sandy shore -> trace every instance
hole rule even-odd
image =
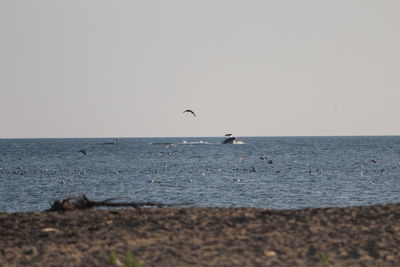
[[[0,213],[0,266],[109,266],[112,261],[116,266],[131,254],[144,266],[187,266],[191,265],[204,266],[318,266],[328,265],[337,266],[400,266],[400,204],[390,205],[344,208],[311,209],[288,211],[247,208],[160,208],[74,211],[68,212]]]

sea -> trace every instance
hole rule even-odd
[[[310,207],[339,207],[395,203],[400,202],[400,136],[343,136],[339,137],[238,137],[236,144],[221,144],[224,138],[216,137],[143,138],[37,139],[0,139],[0,212],[14,212],[41,211],[49,208],[55,200],[84,195],[91,200],[99,201],[112,198],[119,202],[157,202],[167,205],[180,205],[202,207],[250,207],[280,209],[300,209]]]

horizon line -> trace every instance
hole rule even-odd
[[[25,140],[32,139],[135,139],[133,138],[142,139],[149,138],[153,139],[160,138],[227,138],[224,136],[213,136],[208,136],[129,136],[121,137],[123,136],[115,137],[117,136],[111,137],[0,137],[0,140],[16,140],[21,139]],[[283,137],[281,138],[290,137],[393,137],[400,136],[400,134],[388,134],[376,135],[372,134],[359,135],[355,134],[353,135],[234,135],[235,137],[248,138],[256,138],[260,137],[261,138],[265,137],[272,138]]]

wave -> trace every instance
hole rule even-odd
[[[148,144],[153,145],[165,145],[163,146],[170,145],[174,145],[174,144],[167,142],[152,142]]]
[[[243,144],[247,144],[245,142],[241,141],[236,141],[232,144],[241,144],[239,145]]]
[[[178,144],[184,144],[182,145],[189,144],[191,145],[196,144],[211,144],[213,143],[208,143],[210,142],[199,140],[201,141],[184,141],[186,140],[182,141],[182,142]]]

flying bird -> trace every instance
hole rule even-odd
[[[183,112],[184,113],[188,112],[192,114],[193,114],[194,117],[198,117],[196,115],[192,110],[188,109]]]

